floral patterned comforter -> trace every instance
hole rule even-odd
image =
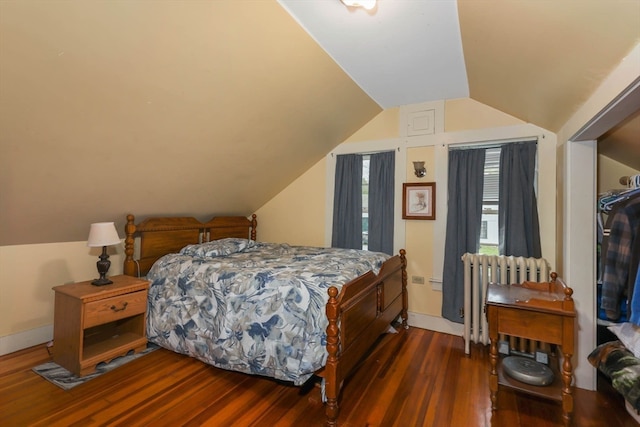
[[[340,289],[342,285],[370,270],[377,274],[383,262],[391,257],[387,254],[366,251],[329,248],[298,247],[281,244],[258,243],[243,239],[224,239],[187,247],[178,254],[169,254],[158,260],[146,276],[150,282],[147,333],[150,341],[177,352],[189,355],[219,368],[267,376],[301,385],[317,370],[325,364],[327,356],[325,345],[327,320],[324,308],[328,299],[327,290],[332,284]]]

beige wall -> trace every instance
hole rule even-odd
[[[634,169],[602,155],[598,155],[598,160],[597,191],[599,195],[609,190],[626,188],[619,181],[621,177],[640,174],[640,171]]]
[[[434,277],[433,260],[433,246],[434,222],[426,220],[405,221],[406,240],[404,246],[407,252],[407,260],[409,304],[409,311],[434,316],[440,316],[442,301],[442,293],[431,289],[428,279]],[[407,150],[406,175],[405,182],[436,182],[436,193],[438,189],[435,174],[435,159],[434,146],[412,148]],[[418,179],[413,172],[413,161],[425,161],[425,166],[428,174],[422,179]],[[413,284],[411,278],[413,276],[425,277],[425,284]],[[443,211],[436,205],[436,215],[441,215]]]
[[[325,176],[326,162],[323,158],[300,177],[256,212],[258,224],[257,229],[257,240],[271,242],[284,242],[294,245],[324,246],[324,227],[320,226],[324,224],[325,212],[324,204],[325,200]]]
[[[73,282],[90,280],[98,276],[96,266],[101,249],[86,247],[86,241],[44,244],[5,246],[0,246],[0,355],[22,348],[41,343],[51,339],[54,305],[54,293],[51,287]],[[109,247],[110,259],[112,264],[108,274],[113,275],[122,273],[123,246]]]
[[[515,125],[524,123],[524,122],[481,103],[469,98],[449,100],[446,103],[445,126],[445,131],[450,132],[479,129],[492,128]]]
[[[397,138],[399,131],[400,112],[399,108],[391,108],[382,111],[365,125],[344,141],[347,142],[357,142],[373,140],[388,139]]]

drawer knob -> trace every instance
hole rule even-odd
[[[118,308],[114,305],[111,306],[110,309],[115,312],[117,312],[125,310],[128,304],[128,302],[124,301],[121,308]]]

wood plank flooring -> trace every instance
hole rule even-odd
[[[98,425],[121,426],[323,426],[324,411],[317,386],[295,387],[268,379],[220,370],[193,359],[162,349],[153,352],[71,390],[64,391],[33,373],[30,368],[51,359],[43,345],[0,357],[0,426],[73,426]],[[462,338],[414,328],[395,334],[388,334],[344,386],[339,421],[339,426],[442,426],[541,427],[562,425],[560,404],[503,390],[499,394],[499,410],[491,414],[488,381],[488,347],[472,346],[471,356],[464,355]],[[616,392],[593,392],[575,389],[574,426],[637,426],[624,409],[621,397]]]

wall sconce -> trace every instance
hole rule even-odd
[[[426,171],[425,162],[423,161],[415,161],[413,162],[414,166],[415,175],[419,178],[426,176]]]
[[[109,255],[107,253],[107,246],[115,245],[121,242],[113,222],[104,222],[91,224],[89,236],[87,244],[88,247],[98,247],[102,246],[102,252],[96,265],[100,278],[90,282],[94,285],[101,286],[114,283],[105,277],[110,267]]]
[[[346,6],[351,7],[362,7],[367,10],[371,10],[375,8],[376,2],[376,0],[341,0]]]

